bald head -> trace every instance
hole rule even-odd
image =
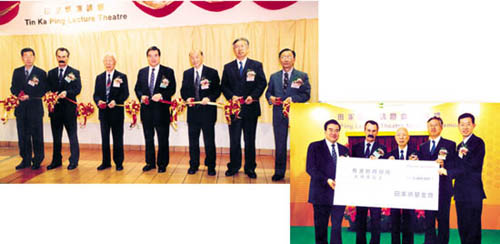
[[[194,49],[190,51],[189,56],[192,67],[193,65],[198,70],[203,63],[203,53],[201,50],[197,49]]]
[[[396,132],[395,139],[399,147],[399,148],[403,148],[407,146],[409,139],[409,133],[407,129],[403,127],[399,127]]]
[[[111,72],[114,70],[116,63],[116,56],[115,54],[110,52],[106,52],[103,56],[103,60],[104,66],[106,71]]]

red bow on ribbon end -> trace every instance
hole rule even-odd
[[[83,123],[80,123],[81,127],[83,128],[86,126],[87,118],[93,114],[95,109],[94,108],[94,107],[90,102],[86,104],[82,103],[79,103],[77,106],[77,116],[78,118],[83,117]]]
[[[19,104],[19,98],[14,95],[10,95],[4,100],[0,100],[0,103],[3,103],[4,115],[0,119],[4,125],[8,120],[8,116],[10,111],[14,110]],[[19,97],[25,95],[23,91],[22,90],[19,94]]]
[[[53,92],[48,92],[43,96],[42,100],[47,104],[48,111],[51,113],[55,112],[54,111],[55,105],[58,101],[58,97],[57,93]]]
[[[135,100],[130,100],[125,103],[125,107],[126,113],[130,116],[132,116],[133,121],[130,126],[130,128],[136,127],[135,126],[137,122],[137,114],[139,113],[141,105],[140,104],[140,103]]]

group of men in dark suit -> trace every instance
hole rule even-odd
[[[21,56],[24,66],[14,70],[12,79],[11,92],[18,97],[20,104],[16,108],[15,112],[17,125],[19,149],[23,161],[15,167],[18,169],[30,168],[34,170],[39,169],[44,157],[43,134],[43,117],[44,111],[42,102],[42,98],[47,91],[57,92],[60,101],[54,106],[54,111],[49,113],[54,144],[53,145],[53,157],[51,163],[46,167],[49,170],[62,166],[61,146],[63,126],[65,127],[69,138],[71,155],[69,159],[70,163],[67,170],[72,170],[78,167],[79,151],[77,134],[76,111],[76,96],[81,92],[81,84],[79,71],[69,66],[68,63],[70,52],[65,48],[58,48],[56,51],[56,58],[59,66],[49,71],[48,75],[41,69],[34,66],[35,56],[34,50],[30,48],[25,48],[21,50]]]
[[[395,139],[398,146],[387,154],[386,147],[375,141],[379,128],[377,122],[370,120],[364,124],[365,141],[354,145],[350,156],[368,158],[375,160],[379,158],[398,160],[431,160],[440,165],[439,174],[439,202],[437,211],[425,211],[425,243],[449,243],[449,217],[451,197],[455,195],[459,232],[462,243],[481,243],[481,224],[482,202],[485,197],[481,176],[485,150],[484,141],[472,133],[475,126],[474,116],[469,113],[464,113],[458,117],[459,130],[464,139],[457,147],[455,142],[441,137],[444,122],[438,117],[431,117],[427,122],[429,140],[420,145],[418,149],[409,144],[410,137],[407,128],[399,128],[396,132]],[[342,243],[340,231],[345,206],[337,206],[333,204],[336,170],[336,161],[339,156],[348,156],[348,150],[337,142],[341,126],[336,120],[330,120],[325,123],[325,140],[314,142],[309,145],[306,170],[311,178],[309,193],[309,202],[313,204],[316,243],[327,243],[327,235],[328,219],[331,215],[332,226],[330,243]],[[392,243],[401,243],[401,232],[403,236],[402,243],[413,243],[413,224],[415,220],[415,211],[411,209],[391,209],[391,235]],[[372,230],[370,243],[380,243],[380,232],[381,208],[356,207],[356,243],[366,243],[367,214],[370,210],[371,224]],[[438,234],[435,229],[436,219],[438,223]],[[452,187],[452,179],[456,180]]]
[[[238,38],[232,44],[236,60],[225,64],[221,80],[216,70],[203,64],[203,52],[195,49],[188,54],[193,67],[184,72],[181,90],[181,95],[188,105],[187,119],[189,139],[190,165],[187,174],[195,174],[200,166],[200,152],[199,139],[202,131],[206,155],[205,162],[210,176],[215,175],[216,158],[215,127],[218,109],[214,106],[208,106],[208,102],[215,102],[222,92],[227,100],[242,101],[239,116],[232,115],[229,127],[230,143],[230,158],[225,175],[230,176],[237,174],[242,165],[241,137],[243,132],[245,147],[245,158],[244,173],[251,178],[256,178],[255,143],[258,117],[262,115],[259,100],[267,86],[265,74],[261,62],[247,58],[249,51],[249,41],[245,38]],[[58,48],[56,52],[58,67],[50,71],[47,78],[44,71],[34,66],[34,50],[24,48],[21,54],[26,66],[14,70],[12,93],[18,95],[23,91],[19,97],[22,103],[16,110],[20,153],[24,160],[15,169],[31,167],[38,169],[43,159],[43,108],[40,98],[49,90],[57,93],[58,101],[50,115],[52,132],[54,141],[52,162],[47,166],[48,170],[62,166],[61,143],[63,125],[66,129],[69,137],[71,154],[68,169],[74,169],[78,167],[79,153],[77,130],[76,97],[82,88],[79,71],[67,65],[70,51],[65,48]],[[176,90],[176,82],[173,69],[160,64],[161,51],[155,45],[147,49],[146,54],[149,65],[139,70],[134,90],[141,104],[140,113],[145,141],[145,165],[142,171],[147,171],[157,168],[159,173],[165,172],[169,162],[169,147],[170,101]],[[102,162],[97,169],[102,170],[111,167],[110,131],[113,137],[113,158],[117,171],[123,170],[124,153],[123,144],[124,103],[129,96],[127,75],[115,70],[116,58],[114,54],[108,52],[103,59],[105,71],[96,77],[93,98],[99,110],[99,115],[102,143]],[[273,123],[276,148],[275,172],[272,181],[283,180],[286,170],[288,119],[283,113],[283,102],[307,102],[310,97],[310,86],[307,73],[294,69],[296,52],[287,48],[279,52],[279,59],[283,69],[271,75],[266,97],[273,108]],[[158,139],[158,151],[155,155],[155,131]],[[31,159],[31,139],[36,156]],[[30,85],[32,76],[37,78],[37,85]],[[28,109],[34,109],[35,113],[27,113]]]

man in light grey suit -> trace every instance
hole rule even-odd
[[[283,179],[285,174],[286,168],[287,153],[288,117],[285,117],[283,113],[283,102],[307,102],[310,98],[310,85],[307,73],[294,69],[294,65],[296,54],[295,52],[287,47],[279,52],[279,59],[283,69],[271,75],[266,94],[266,98],[271,105],[273,105],[273,126],[275,142],[275,172],[271,179],[274,181],[278,181]]]

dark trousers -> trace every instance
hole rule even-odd
[[[289,123],[288,118],[284,117],[281,111],[277,115],[273,109],[273,126],[275,146],[275,175],[285,175],[286,170],[287,152],[287,147],[288,125]]]
[[[153,166],[158,165],[158,167],[166,167],[169,163],[169,124],[163,125],[154,125],[151,123],[143,123],[143,129],[146,145],[146,151],[145,155],[146,163]],[[155,146],[154,141],[155,129],[157,134],[158,144],[159,150],[158,148],[157,158],[155,158]]]
[[[241,135],[243,129],[245,148],[245,164],[244,168],[245,172],[251,171],[255,170],[256,166],[255,155],[255,148],[256,130],[258,117],[250,117],[248,118],[236,119],[231,122],[231,125],[229,125],[230,145],[230,162],[228,165],[228,169],[232,170],[237,171],[241,168]]]
[[[79,158],[79,145],[77,133],[77,123],[75,111],[67,111],[63,113],[60,113],[51,117],[51,125],[53,140],[53,156],[52,163],[62,164],[62,156],[61,151],[62,141],[63,125],[66,129],[67,135],[69,139],[71,156],[70,154],[69,160],[70,164],[78,164]]]
[[[198,168],[200,164],[200,151],[199,142],[200,132],[203,131],[203,137],[205,148],[205,155],[206,153],[205,161],[205,165],[210,168],[215,168],[216,162],[215,130],[214,127],[216,123],[212,122],[194,121],[196,122],[188,122],[189,147],[190,159],[190,168]]]
[[[449,216],[450,208],[451,196],[445,196],[439,195],[438,211],[425,211],[425,244],[431,244],[435,243],[444,244],[449,242]],[[435,227],[435,223],[436,219],[438,222],[438,234],[436,235]]]
[[[458,228],[460,239],[462,244],[470,244],[481,243],[481,226],[482,204],[482,200],[480,201],[474,201],[470,202],[462,201],[456,201],[456,205]]]
[[[392,244],[401,244],[401,231],[403,236],[403,244],[414,244],[413,224],[415,217],[415,210],[411,209],[391,209],[391,236]]]
[[[44,158],[43,126],[43,118],[41,117],[33,118],[33,116],[24,115],[22,116],[16,117],[18,140],[19,151],[22,158],[22,163],[26,165],[36,164],[40,165]]]
[[[366,238],[367,224],[367,220],[368,210],[370,210],[371,224],[371,235],[370,244],[380,244],[381,212],[381,208],[356,207],[356,219],[355,221],[357,230],[356,233],[356,244],[366,244],[367,242]]]
[[[328,223],[331,216],[332,225],[330,239],[330,244],[338,244],[342,243],[341,230],[342,219],[344,215],[345,206],[325,205],[313,204],[314,215],[315,237],[316,244],[328,244],[327,237]]]
[[[110,146],[110,132],[112,133],[113,139],[113,159],[116,165],[122,165],[124,159],[123,140],[123,135],[124,127],[123,119],[119,120],[101,119],[100,124],[102,143],[102,151],[103,159],[102,163],[107,165],[111,165]]]

